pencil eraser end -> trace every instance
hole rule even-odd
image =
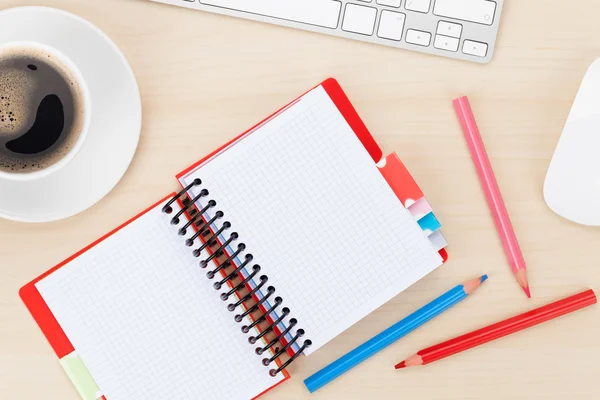
[[[467,96],[466,95],[455,98],[453,101],[452,101],[455,106],[460,106],[461,104],[462,103],[467,102],[469,101]]]
[[[309,393],[313,393],[317,390],[322,386],[317,383],[317,380],[314,375],[304,380],[304,384],[307,389]]]

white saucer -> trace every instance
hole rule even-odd
[[[128,168],[137,148],[141,129],[141,101],[138,87],[132,70],[124,56],[113,42],[99,29],[84,19],[63,11],[42,7],[19,7],[0,12],[0,45],[12,41],[34,41],[56,48],[76,64],[89,88],[92,106],[90,130],[82,149],[68,165],[46,177],[33,181],[14,181],[0,178],[0,217],[23,222],[47,222],[69,217],[85,210],[99,201],[115,187]]]

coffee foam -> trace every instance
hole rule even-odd
[[[47,168],[62,159],[73,147],[79,137],[84,124],[84,106],[81,88],[71,72],[55,56],[37,48],[13,47],[0,50],[0,169],[9,172],[30,172]],[[65,111],[65,125],[60,138],[57,143],[44,152],[32,155],[18,154],[9,151],[5,146],[8,141],[18,138],[30,129],[34,124],[39,105],[43,98],[51,94],[59,95]]]
[[[24,87],[33,87],[34,81],[28,74],[15,68],[7,68],[0,71],[0,137],[4,140],[9,140],[14,139],[19,133],[28,130],[27,122],[34,120],[35,116],[30,114],[36,110],[31,110],[28,106],[32,100],[31,92],[23,88]],[[21,88],[16,82],[23,83]]]

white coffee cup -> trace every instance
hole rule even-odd
[[[28,172],[8,172],[0,170],[0,179],[6,179],[18,181],[26,181],[37,180],[47,176],[61,169],[74,159],[83,146],[85,142],[90,125],[92,110],[91,98],[88,87],[79,70],[75,64],[66,56],[57,49],[41,43],[30,41],[13,41],[0,45],[0,57],[3,52],[12,48],[37,50],[56,58],[59,64],[61,64],[75,81],[80,90],[81,100],[83,104],[83,119],[77,139],[67,152],[56,162],[42,169]]]

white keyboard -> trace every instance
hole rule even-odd
[[[481,63],[489,63],[493,54],[503,4],[504,0],[286,0],[151,0],[158,2],[281,25],[363,41]]]

